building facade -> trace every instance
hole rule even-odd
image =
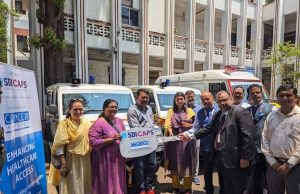
[[[80,77],[84,82],[88,82],[91,75],[95,78],[96,83],[110,83],[126,85],[139,84],[152,84],[158,76],[162,75],[222,68],[226,65],[246,66],[253,67],[257,76],[261,78],[268,90],[275,90],[280,83],[280,71],[271,77],[272,66],[265,61],[270,57],[275,45],[286,40],[298,44],[299,40],[299,0],[293,0],[91,0],[87,1],[81,0],[76,1],[66,0],[64,20],[65,36],[68,45],[64,50],[64,58],[65,68],[71,71],[70,77]],[[34,8],[28,0],[15,0],[13,5],[22,16],[19,20],[14,22],[13,39],[15,63],[20,64],[30,56],[26,41],[29,36],[29,17]],[[39,25],[33,25],[34,30],[39,29]]]

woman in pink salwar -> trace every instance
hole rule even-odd
[[[90,144],[92,148],[91,158],[92,178],[92,186],[93,194],[122,194],[127,192],[126,187],[126,180],[125,159],[121,156],[119,146],[121,137],[119,133],[125,129],[123,122],[120,118],[115,117],[118,109],[118,104],[115,100],[109,99],[104,102],[103,107],[103,112],[92,126],[89,132],[89,138]]]

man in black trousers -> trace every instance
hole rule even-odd
[[[255,163],[255,153],[256,149],[254,141],[254,124],[251,115],[248,110],[240,106],[233,105],[233,99],[227,91],[219,91],[216,97],[220,110],[217,112],[212,121],[208,126],[202,128],[198,131],[191,135],[181,134],[180,135],[181,140],[187,140],[195,138],[198,139],[210,134],[212,138],[211,146],[212,150],[211,159],[216,158],[219,167],[218,172],[219,176],[222,176],[224,182],[225,194],[250,194],[252,182],[253,166]]]
[[[253,186],[253,194],[263,194],[265,189],[266,189],[266,168],[267,170],[266,160],[264,154],[263,154],[261,149],[262,129],[263,131],[265,121],[267,117],[272,111],[275,107],[271,104],[263,101],[262,87],[260,85],[256,84],[251,84],[247,89],[248,96],[251,101],[252,101],[252,105],[248,108],[252,116],[254,122],[255,128],[255,136],[256,152],[257,150],[256,157],[256,162],[254,170],[253,181],[254,185]]]

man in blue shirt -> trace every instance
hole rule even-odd
[[[203,108],[199,110],[196,116],[196,118],[192,128],[186,132],[188,133],[186,134],[192,134],[207,125],[211,122],[214,115],[219,109],[218,106],[215,102],[212,93],[208,91],[203,91],[201,94],[201,100],[203,107]],[[214,188],[212,179],[212,175],[213,163],[212,164],[210,160],[211,150],[210,145],[212,140],[210,136],[209,135],[201,139],[200,144],[200,148],[201,154],[203,161],[204,173],[205,185],[205,189],[207,194],[213,194],[214,192]],[[221,191],[223,186],[223,185],[221,183],[220,185]]]
[[[193,110],[196,116],[197,112],[201,109],[201,106],[197,104],[195,104],[195,92],[193,90],[189,90],[185,92],[185,98],[187,103],[187,107],[193,109]],[[200,180],[198,176],[199,170],[199,154],[200,144],[200,140],[197,140],[196,143],[197,160],[196,165],[196,170],[194,178],[193,176],[193,181],[196,185],[200,185]]]

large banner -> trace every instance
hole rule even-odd
[[[1,63],[0,64],[0,127],[2,135],[4,135],[4,143],[2,137],[1,150],[1,160],[4,159],[5,163],[2,165],[0,185],[0,193],[11,194],[15,193],[20,194],[30,193],[34,194],[47,193],[44,152],[43,145],[43,139],[41,127],[39,104],[34,73],[31,71]]]

